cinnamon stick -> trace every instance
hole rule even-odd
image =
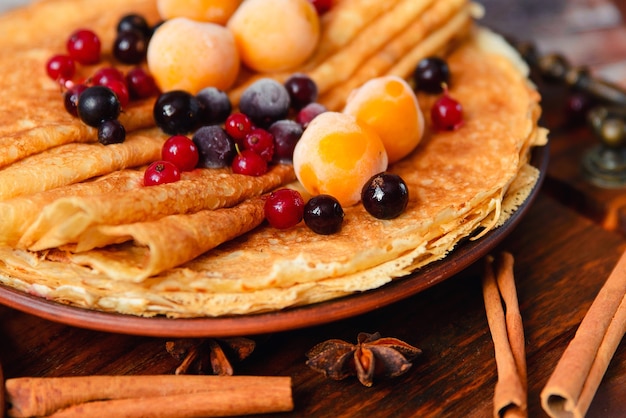
[[[626,252],[622,255],[585,315],[574,337],[566,349],[540,395],[543,410],[552,417],[584,417],[587,411],[617,347],[622,339],[626,330]]]
[[[5,391],[0,389],[0,418],[4,418],[5,414]],[[0,383],[4,383],[4,376],[2,366],[0,362]]]
[[[8,379],[5,383],[9,417],[21,417],[49,415],[66,408],[74,407],[64,413],[68,414],[77,409],[82,411],[86,408],[97,407],[100,415],[103,408],[115,408],[115,414],[103,416],[121,417],[124,411],[134,411],[132,404],[142,404],[144,412],[155,414],[142,416],[159,416],[160,411],[168,411],[164,403],[171,402],[179,405],[180,414],[190,414],[202,407],[204,416],[225,416],[235,414],[292,410],[291,377],[239,376],[192,376],[170,375],[147,375],[143,376],[98,376],[47,378],[20,378]],[[166,417],[199,415],[173,415],[168,413]],[[95,416],[84,411],[83,416]]]
[[[266,386],[253,388],[248,387],[230,390],[219,390],[189,394],[154,397],[119,399],[83,403],[68,407],[49,416],[56,418],[76,418],[100,416],[105,417],[128,418],[174,418],[235,416],[289,411],[294,408],[290,400],[291,393],[284,387],[279,388]]]
[[[494,393],[494,417],[527,417],[527,380],[524,335],[521,315],[519,308],[513,273],[513,256],[509,253],[503,252],[499,257],[498,261],[497,276],[494,267],[495,262],[493,256],[485,257],[485,272],[483,278],[483,294],[488,322],[494,345],[498,379]]]

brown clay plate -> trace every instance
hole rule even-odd
[[[365,313],[416,294],[456,274],[484,256],[505,238],[516,226],[532,204],[540,188],[546,171],[549,154],[549,145],[534,149],[532,164],[540,170],[540,177],[528,198],[505,224],[493,230],[477,241],[468,241],[458,246],[444,259],[429,265],[404,278],[398,279],[377,289],[315,304],[272,312],[237,316],[207,317],[187,319],[147,318],[103,312],[70,306],[51,301],[0,285],[0,303],[15,309],[56,322],[78,327],[101,331],[156,337],[216,337],[254,335],[303,328],[339,320]]]

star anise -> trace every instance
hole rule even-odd
[[[310,367],[321,372],[326,376],[335,380],[341,380],[347,377],[356,375],[361,383],[368,387],[372,386],[374,377],[396,377],[406,372],[412,365],[411,360],[421,354],[421,350],[401,340],[389,337],[381,338],[380,333],[369,334],[363,332],[358,334],[356,345],[337,339],[328,340],[313,347],[306,355],[308,359],[306,364]]]
[[[166,349],[173,357],[182,362],[175,371],[175,374],[200,374],[233,375],[234,371],[231,360],[242,361],[252,353],[256,345],[255,341],[247,338],[239,337],[233,338],[185,339],[166,342]]]

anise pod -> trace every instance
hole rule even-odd
[[[366,333],[358,333],[357,344],[351,344],[341,340],[333,339],[324,342],[313,347],[307,354],[308,360],[306,365],[323,373],[334,380],[339,380],[356,375],[362,384],[369,387],[373,384],[374,376],[393,377],[403,374],[411,367],[411,360],[421,353],[421,350],[395,338],[381,338],[379,333],[370,334]]]

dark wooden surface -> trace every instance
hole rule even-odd
[[[497,376],[492,342],[485,316],[480,284],[482,269],[479,262],[462,273],[416,296],[362,316],[322,326],[265,336],[251,357],[235,366],[236,374],[292,376],[294,385],[295,412],[283,416],[397,416],[452,417],[465,416],[488,417],[491,411],[493,391]],[[539,393],[592,301],[626,244],[622,235],[606,230],[542,192],[526,217],[498,249],[511,251],[516,258],[515,272],[526,337],[529,381],[529,406],[532,417],[544,416],[539,403]],[[89,331],[57,324],[6,308],[0,308],[0,355],[7,377],[30,376],[65,376],[99,374],[135,374],[172,373],[178,364],[165,350],[166,339],[139,337]],[[305,352],[319,342],[334,337],[354,342],[359,331],[371,332],[378,331],[384,336],[397,337],[424,350],[408,373],[395,379],[377,380],[372,388],[366,388],[353,378],[337,382],[325,378],[305,365]],[[626,348],[623,343],[619,348],[601,386],[589,416],[618,417],[626,407]]]
[[[492,342],[486,319],[480,285],[482,265],[478,262],[465,271],[418,295],[364,315],[322,326],[264,336],[252,356],[235,366],[236,374],[292,376],[294,386],[295,411],[279,416],[351,417],[355,416],[390,417],[489,417],[492,413],[492,397],[497,375]],[[529,410],[531,418],[546,416],[540,408],[539,394],[599,289],[626,246],[626,239],[620,228],[606,224],[607,215],[626,194],[623,190],[604,190],[590,185],[581,178],[579,170],[580,155],[596,142],[586,127],[571,127],[562,119],[563,92],[551,88],[546,99],[546,123],[551,129],[551,160],[545,184],[533,206],[512,234],[493,251],[508,250],[515,256],[515,272],[526,338],[529,387]],[[0,306],[0,356],[6,377],[173,373],[178,363],[165,351],[165,339],[96,332],[62,325]],[[325,378],[305,365],[307,350],[325,339],[338,338],[354,342],[361,330],[399,338],[422,349],[423,353],[405,375],[389,380],[376,380],[373,387],[366,388],[353,378],[337,382]],[[601,384],[588,415],[592,417],[622,417],[626,410],[626,343],[621,343]],[[528,20],[542,10],[536,4],[546,5],[546,13],[561,13],[553,10],[566,2],[503,2],[525,7]],[[594,69],[619,76],[620,55],[607,54],[603,62],[594,62]],[[488,16],[487,22],[503,24],[505,15]],[[622,27],[593,29],[613,35]],[[578,1],[580,7],[602,2]]]

